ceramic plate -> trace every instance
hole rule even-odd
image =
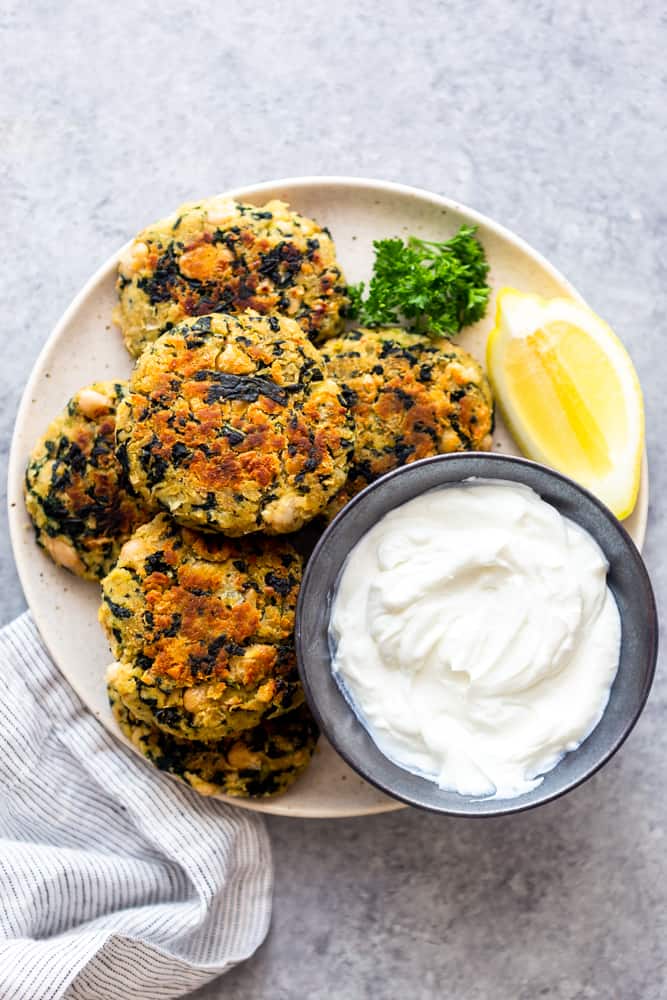
[[[106,700],[104,673],[110,658],[108,646],[97,621],[98,588],[56,567],[36,545],[22,500],[23,475],[29,452],[50,421],[78,388],[92,381],[128,377],[132,365],[110,316],[115,300],[115,275],[119,252],[91,278],[61,318],[37,360],[20,405],[10,456],[9,482],[10,532],[19,575],[31,610],[45,642],[65,677],[99,720],[120,738]],[[369,278],[374,260],[372,241],[383,237],[415,235],[429,239],[449,238],[462,223],[475,224],[491,265],[490,281],[494,289],[508,284],[546,296],[565,295],[581,299],[572,285],[535,251],[503,227],[453,201],[420,190],[379,181],[348,178],[301,178],[263,184],[228,192],[232,197],[259,204],[276,197],[288,201],[295,209],[329,227],[335,239],[339,259],[350,282]],[[310,769],[284,796],[264,801],[231,800],[242,807],[275,814],[320,818],[372,814],[402,807],[366,783],[349,769],[322,738]],[[625,525],[639,548],[644,538],[648,500],[648,476],[645,458],[637,507]],[[460,343],[482,361],[485,342],[496,312],[493,299],[484,320],[461,335]],[[515,455],[519,451],[499,419],[494,438],[496,450]],[[137,220],[137,229],[151,220]],[[176,206],[165,205],[163,216]]]

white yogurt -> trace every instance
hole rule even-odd
[[[514,797],[533,789],[565,753],[576,748],[600,721],[619,662],[621,628],[619,612],[606,580],[608,564],[596,541],[526,486],[492,480],[471,480],[466,483],[429,492],[391,511],[360,540],[345,563],[332,609],[331,630],[335,667],[357,712],[381,751],[401,767],[428,777],[444,788],[473,796]]]

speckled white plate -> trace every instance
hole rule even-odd
[[[10,531],[18,570],[28,603],[45,642],[65,677],[99,720],[120,738],[106,701],[104,672],[111,655],[97,621],[98,589],[56,567],[35,544],[22,499],[23,474],[29,451],[48,423],[78,388],[95,380],[128,377],[132,364],[109,317],[116,297],[114,287],[118,253],[89,280],[59,321],[37,360],[20,405],[11,450],[9,476]],[[414,234],[431,240],[451,236],[462,223],[477,224],[491,267],[491,283],[495,289],[507,284],[546,296],[565,295],[580,298],[576,290],[545,259],[502,226],[452,201],[414,188],[371,180],[348,178],[301,178],[263,184],[230,192],[232,196],[258,204],[273,198],[285,199],[297,210],[331,228],[339,256],[349,282],[369,278],[374,258],[372,240]],[[350,770],[322,738],[309,771],[282,797],[256,802],[234,799],[237,805],[274,814],[322,818],[370,814],[401,808],[400,804],[371,787]],[[648,476],[645,458],[639,500],[626,526],[640,548],[644,537],[648,502]],[[492,300],[484,320],[461,335],[460,343],[483,360],[485,343],[496,309]],[[500,419],[494,437],[497,451],[519,453]],[[137,230],[152,220],[137,220]],[[164,205],[164,216],[176,206]]]

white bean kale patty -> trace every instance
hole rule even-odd
[[[126,392],[126,383],[108,381],[95,383],[78,391],[71,399],[64,410],[50,425],[31,453],[25,476],[25,493],[26,507],[34,525],[37,542],[56,562],[77,575],[90,580],[100,580],[115,563],[122,545],[138,526],[153,516],[129,486],[115,452],[116,409]]]
[[[108,680],[108,693],[114,715],[121,730],[140,752],[159,769],[177,776],[203,795],[223,794],[239,797],[265,797],[283,793],[309,765],[318,736],[317,727],[305,704],[287,714],[231,737],[210,742],[182,740],[134,717],[121,699],[115,687],[114,675],[111,671]]]
[[[441,453],[490,449],[493,424],[493,403],[489,383],[478,362],[459,346],[446,339],[434,339],[397,328],[360,328],[328,341],[322,349],[328,372],[340,384],[354,421],[355,441],[347,483],[326,510],[331,517],[353,496],[380,476],[400,466]]]
[[[120,303],[113,314],[131,354],[137,357],[148,343],[186,317],[220,312],[236,313],[251,309],[263,314],[280,314],[294,318],[309,337],[317,341],[336,334],[342,326],[341,315],[348,304],[346,287],[330,233],[314,221],[290,210],[286,203],[274,200],[260,207],[233,201],[223,196],[181,206],[174,214],[146,228],[136,237],[120,262],[117,284]]]
[[[237,540],[180,527],[164,513],[140,528],[124,546],[116,566],[103,581],[100,617],[118,664],[113,680],[118,697],[136,719],[182,738],[210,741],[229,736],[285,713],[304,701],[298,676],[293,638],[295,610],[302,569],[301,558],[287,541],[253,535]]]
[[[337,383],[329,377],[320,352],[311,344],[293,320],[249,314],[234,316],[218,314],[185,321],[150,345],[141,356],[130,379],[128,396],[119,409],[117,425],[118,453],[138,494],[148,503],[166,509],[180,523],[233,536],[261,530],[270,533],[294,532],[320,512],[345,481],[354,439],[352,421]]]

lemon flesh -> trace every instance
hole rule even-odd
[[[638,377],[627,351],[608,325],[584,305],[564,298],[546,299],[507,288],[498,294],[496,324],[487,342],[487,366],[497,403],[524,455],[562,471],[598,496],[618,518],[628,517],[636,504],[644,443],[644,417],[642,395]]]

